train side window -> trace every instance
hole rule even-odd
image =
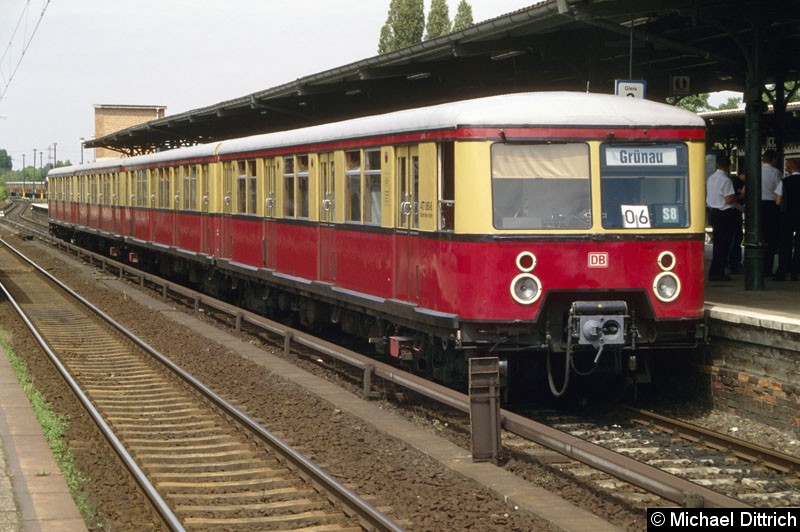
[[[276,217],[276,195],[277,191],[276,176],[278,165],[275,159],[269,158],[265,160],[265,213],[265,217]]]
[[[294,161],[293,156],[284,157],[283,180],[283,213],[284,217],[295,217],[295,184]]]
[[[247,213],[247,176],[246,161],[237,161],[237,213]]]
[[[365,150],[364,179],[364,222],[368,224],[380,225],[381,221],[381,153],[380,149]]]
[[[361,222],[361,188],[362,174],[361,153],[359,150],[345,152],[346,178],[346,221]]]
[[[439,145],[440,182],[439,213],[439,220],[440,230],[447,231],[453,231],[455,227],[455,205],[454,198],[455,180],[454,157],[454,142],[444,142]]]
[[[247,210],[247,214],[256,214],[257,212],[256,204],[257,194],[257,183],[256,160],[248,160],[246,172],[247,178],[247,199],[248,197]]]
[[[158,184],[157,207],[162,209],[169,208],[170,204],[170,168],[158,168]]]
[[[309,214],[309,173],[308,166],[309,158],[307,154],[302,156],[297,156],[297,171],[296,175],[297,181],[297,195],[298,209],[297,216],[303,218],[308,218]]]
[[[145,170],[137,170],[137,206],[142,207],[147,207],[149,203],[148,188],[148,172]]]
[[[207,164],[202,164],[200,170],[200,192],[201,210],[207,212],[209,209],[209,192],[210,170],[210,166]]]
[[[592,223],[590,193],[590,162],[588,145],[583,143],[555,144],[518,144],[496,143],[491,147],[493,223],[497,229],[589,229]]]
[[[188,165],[183,167],[182,168],[182,208],[186,210],[196,210],[196,188],[197,174],[195,165]]]

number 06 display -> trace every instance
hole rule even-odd
[[[621,210],[623,218],[623,228],[647,228],[651,227],[649,211],[648,207],[645,205],[621,205]]]

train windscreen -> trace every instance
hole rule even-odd
[[[688,156],[687,147],[681,144],[635,145],[603,144],[600,151],[601,163],[602,224],[604,228],[625,229],[658,228],[684,228],[689,226],[688,205]]]
[[[587,229],[591,227],[590,174],[590,147],[583,143],[553,144],[518,144],[494,143],[491,151],[492,173],[493,217],[494,227],[498,229]]]

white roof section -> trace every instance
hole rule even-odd
[[[493,96],[401,111],[288,131],[258,135],[127,158],[102,161],[81,166],[77,171],[119,165],[131,166],[256,151],[274,148],[386,135],[415,131],[430,131],[463,127],[617,127],[679,127],[702,128],[706,123],[694,113],[669,105],[646,100],[612,95],[568,92],[534,92]],[[62,172],[60,168],[50,172],[53,176]],[[64,173],[75,171],[74,167]]]

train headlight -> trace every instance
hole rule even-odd
[[[537,301],[540,297],[542,292],[540,280],[532,274],[528,273],[521,273],[514,278],[510,286],[510,291],[514,300],[523,305],[530,305]]]
[[[655,296],[661,301],[666,303],[674,301],[679,296],[681,289],[681,284],[679,279],[673,272],[666,271],[657,275],[654,280],[653,287]]]
[[[516,264],[518,268],[521,272],[530,272],[536,267],[537,263],[536,256],[532,252],[528,251],[520,252],[516,258]]]
[[[668,251],[664,251],[659,254],[657,261],[660,268],[664,271],[671,271],[674,267],[676,263],[676,257],[672,252]]]

